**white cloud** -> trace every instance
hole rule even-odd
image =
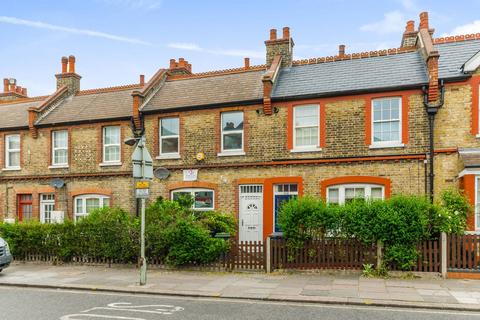
[[[442,36],[459,35],[466,34],[479,33],[480,31],[480,20],[476,20],[472,22],[471,23],[459,26],[458,26],[451,31],[451,32],[443,34]]]
[[[94,30],[74,28],[55,25],[38,21],[27,20],[16,18],[17,17],[0,16],[0,23],[4,23],[9,24],[26,26],[39,29],[44,29],[69,33],[73,34],[84,35],[95,37],[103,38],[111,40],[144,45],[151,45],[151,43],[138,39],[115,35]]]
[[[192,51],[203,52],[211,54],[218,55],[241,57],[261,58],[265,58],[265,52],[263,51],[248,50],[234,49],[209,49],[201,47],[199,45],[192,43],[171,43],[166,46],[170,48]]]
[[[415,0],[400,0],[401,5],[407,10],[416,11],[418,11],[418,8],[416,4]]]
[[[161,0],[101,0],[111,5],[120,6],[134,9],[138,9],[143,8],[149,10],[157,9],[161,6],[163,1]]]
[[[384,14],[384,16],[382,20],[364,25],[360,27],[360,30],[374,32],[379,34],[383,34],[396,33],[403,31],[405,24],[406,19],[402,13],[398,11],[392,11]]]

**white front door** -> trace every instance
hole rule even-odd
[[[50,223],[51,221],[51,212],[55,210],[55,195],[53,194],[41,194],[40,199],[40,219],[41,223]]]
[[[263,241],[263,185],[240,185],[239,196],[239,241]]]

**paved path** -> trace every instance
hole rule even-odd
[[[240,298],[284,301],[364,304],[390,306],[408,306],[474,310],[480,311],[480,280],[471,280],[415,279],[411,280],[399,279],[364,279],[357,273],[327,273],[293,274],[275,273],[271,274],[255,273],[228,273],[149,270],[147,286],[138,286],[138,270],[133,268],[111,268],[84,266],[56,266],[33,264],[15,264],[0,273],[0,285],[21,285],[56,288],[97,290],[205,297]]]
[[[407,319],[430,320],[480,320],[480,313],[476,312],[423,309],[390,308],[366,306],[346,306],[304,303],[260,301],[256,300],[249,301],[233,299],[177,297],[122,293],[113,293],[69,290],[2,287],[0,284],[0,301],[1,319],[14,320],[104,320],[112,319],[131,320],[156,320],[160,319],[205,320],[229,319],[240,320],[258,319],[267,320],[297,319],[348,320],[354,319],[363,320],[382,320],[387,319],[394,320]]]

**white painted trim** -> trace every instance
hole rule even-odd
[[[245,122],[244,111],[240,110],[238,111],[230,111],[222,112],[220,115],[220,136],[221,152],[216,155],[218,156],[241,155],[243,155],[241,153],[245,154],[244,149],[244,140]],[[237,130],[233,130],[226,132],[224,132],[223,123],[223,116],[226,114],[232,114],[234,113],[241,113],[242,115],[242,129]],[[237,133],[241,133],[242,139],[241,144],[242,142],[241,148],[239,149],[231,149],[225,150],[224,147],[224,135],[233,134],[239,134]]]
[[[21,167],[10,167],[6,168],[2,168],[2,171],[20,171],[21,169]]]
[[[224,151],[220,153],[217,153],[218,158],[219,157],[236,156],[244,156],[247,154],[243,151]]]
[[[170,117],[160,118],[158,123],[159,127],[158,133],[159,135],[159,142],[158,140],[159,147],[158,145],[159,154],[156,159],[169,159],[171,155],[172,156],[178,155],[178,158],[180,158],[179,154],[181,141],[180,133],[180,118],[177,116],[173,116],[175,117]],[[161,131],[162,133],[162,122],[163,120],[167,120],[170,119],[176,119],[178,123],[178,135],[162,136]],[[176,139],[174,138],[178,139],[177,146],[177,152],[169,153],[163,153],[162,150],[162,143],[163,139]]]
[[[101,167],[116,166],[121,166],[122,164],[122,162],[103,162],[98,165]]]
[[[480,175],[480,169],[474,168],[466,168],[460,172],[458,176],[459,178],[463,177],[463,176],[468,174],[469,175],[471,174],[476,175]]]
[[[51,165],[47,167],[50,169],[62,169],[69,168],[69,165],[67,164],[65,165]]]
[[[470,72],[474,72],[475,71],[479,68],[480,64],[480,52],[478,52],[470,58],[462,67],[464,73]]]
[[[322,148],[316,147],[318,148],[300,148],[292,149],[291,148],[290,153],[303,153],[314,152],[318,152],[322,151]]]
[[[106,148],[110,146],[118,146],[119,148],[119,153],[118,155],[119,159],[114,161],[111,161],[112,165],[115,165],[115,163],[119,163],[120,158],[121,160],[122,150],[122,145],[121,141],[122,129],[120,125],[114,125],[112,126],[104,126],[102,129],[102,158],[103,162],[101,163],[105,164],[109,163],[109,162],[105,160],[106,156]],[[119,140],[117,144],[107,144],[105,143],[106,137],[106,132],[107,128],[118,128],[118,136]],[[99,165],[102,166],[102,164]]]
[[[181,157],[179,153],[165,153],[167,154],[163,154],[156,156],[156,159],[160,160],[165,159],[180,159]]]
[[[344,184],[339,184],[328,186],[327,190],[326,199],[327,203],[329,202],[330,192],[331,189],[338,189],[338,204],[345,204],[345,188],[364,188],[365,194],[365,199],[371,199],[371,188],[382,188],[382,200],[386,199],[385,198],[385,186],[380,184],[368,183],[346,183]]]
[[[375,143],[369,146],[370,149],[374,149],[391,148],[401,148],[405,147],[405,144],[401,143],[393,142],[389,142],[387,143]]]

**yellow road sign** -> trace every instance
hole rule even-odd
[[[148,189],[149,187],[149,181],[136,181],[136,186],[135,184],[136,189]]]

